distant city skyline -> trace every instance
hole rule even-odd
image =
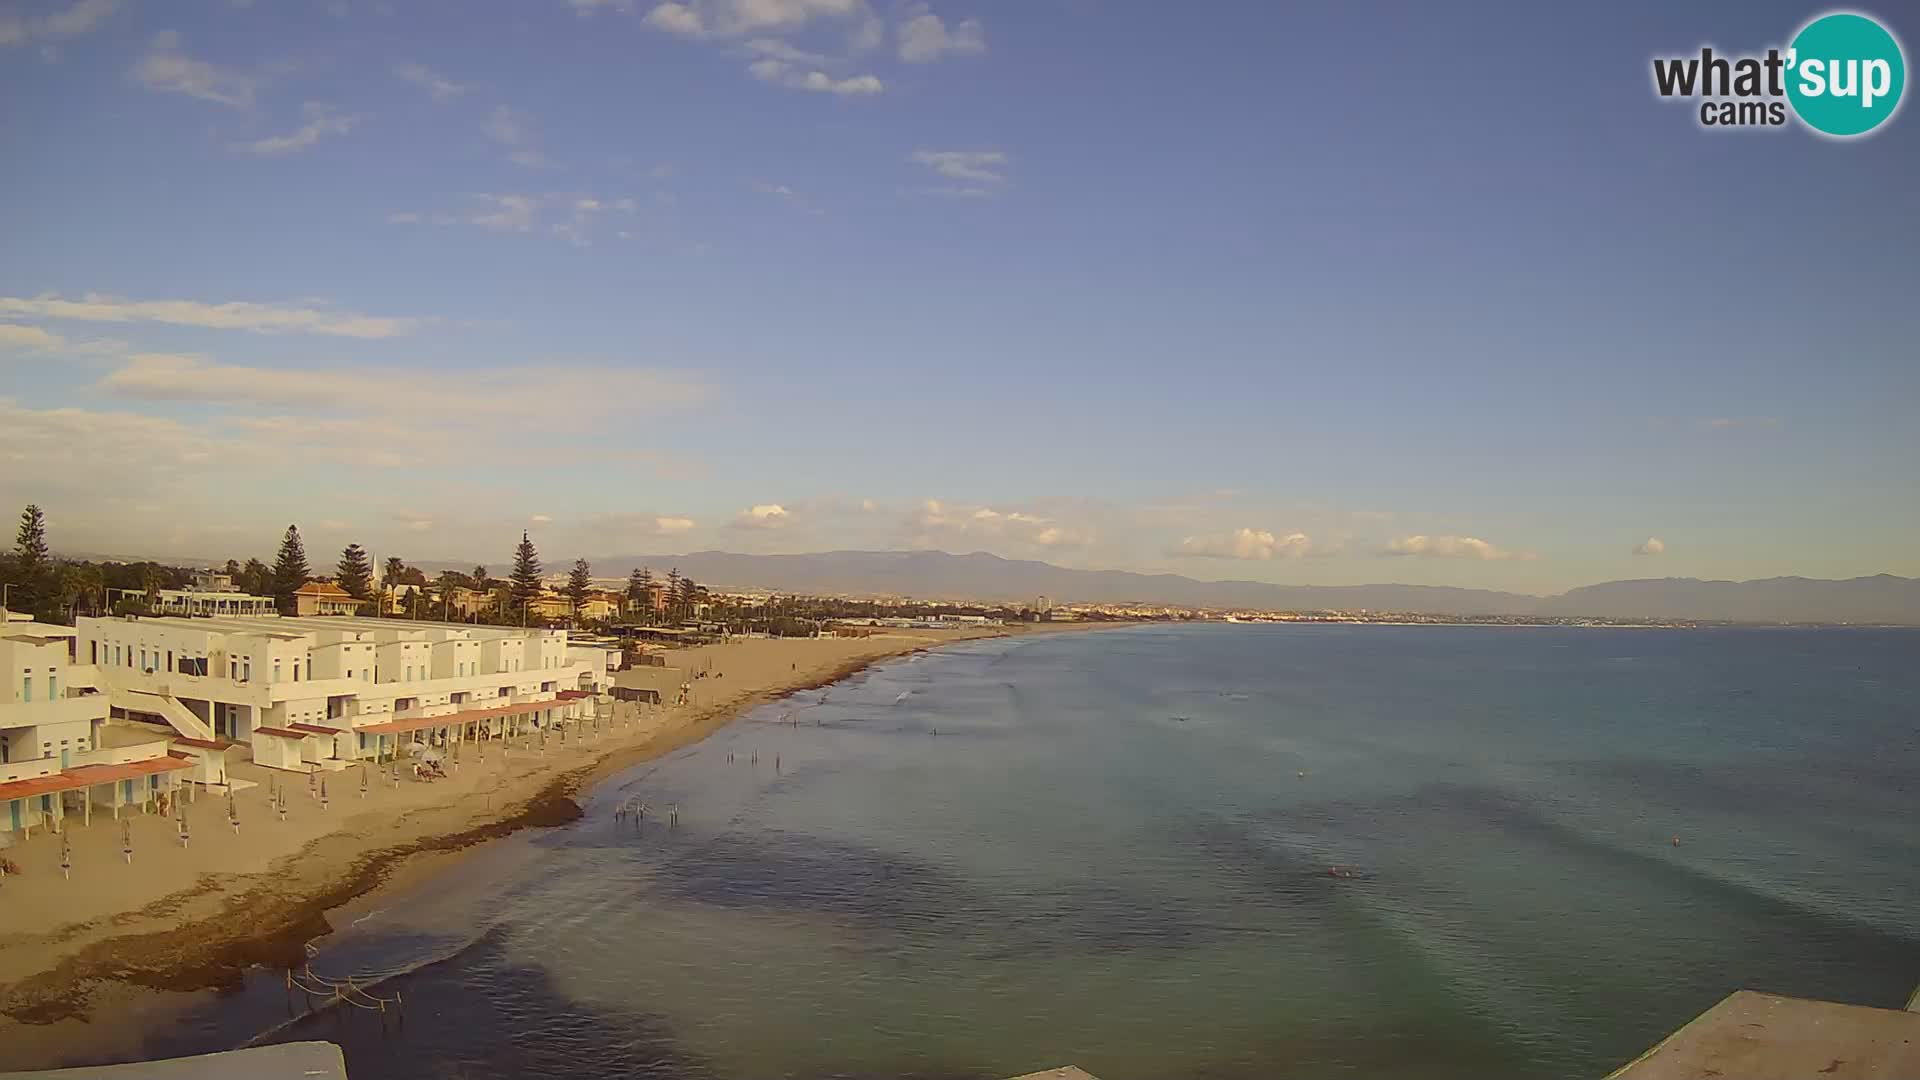
[[[1471,21],[1429,5],[1171,8],[1058,0],[1019,5],[808,0],[543,0],[514,6],[29,0],[0,15],[0,128],[11,184],[0,209],[0,513],[41,504],[57,550],[188,558],[267,556],[291,521],[322,568],[349,542],[412,561],[505,563],[524,528],[554,569],[579,556],[685,551],[974,550],[1068,566],[1313,585],[1409,582],[1544,594],[1617,578],[1920,575],[1920,428],[1916,428],[1920,129],[1910,109],[1869,140],[1836,144],[1799,131],[1705,133],[1648,88],[1648,58],[1713,43],[1734,50],[1774,45],[1820,7],[1767,2],[1725,10],[1648,3],[1585,11],[1507,2]],[[1920,28],[1876,11],[1911,43]]]

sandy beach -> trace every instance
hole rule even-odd
[[[181,845],[178,816],[131,814],[127,826],[97,815],[89,828],[69,822],[70,871],[62,873],[62,837],[41,833],[5,853],[21,870],[3,881],[8,918],[0,931],[0,1046],[42,1048],[107,1036],[95,1017],[132,1018],[142,989],[188,991],[235,985],[249,965],[297,964],[307,941],[331,932],[325,913],[349,901],[431,872],[475,845],[521,828],[563,824],[580,816],[572,795],[615,771],[697,741],[753,705],[844,677],[877,660],[971,638],[1047,631],[1039,628],[902,631],[864,638],[746,639],[669,653],[669,662],[687,672],[704,671],[687,706],[618,705],[616,720],[599,734],[539,744],[466,745],[452,777],[428,783],[368,771],[364,793],[360,768],[328,774],[325,806],[301,776],[262,769],[233,752],[233,775],[259,783],[233,797],[238,829],[230,823],[227,799],[203,797],[183,805],[191,839]],[[284,821],[269,802],[268,776],[289,789]],[[0,1067],[15,1067],[11,1051]]]

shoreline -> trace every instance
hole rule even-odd
[[[526,829],[567,825],[583,816],[575,796],[629,768],[699,742],[759,705],[843,680],[879,663],[961,642],[1132,624],[1067,624],[1050,631],[1019,628],[841,639],[844,654],[807,667],[794,659],[793,674],[782,672],[709,703],[639,721],[640,728],[615,728],[593,745],[562,750],[553,763],[513,774],[503,758],[488,809],[468,806],[478,791],[461,792],[445,803],[390,813],[398,839],[362,836],[344,813],[338,826],[272,858],[264,870],[202,875],[188,888],[170,892],[133,909],[54,926],[39,934],[0,933],[0,1043],[39,1057],[58,1058],[62,1048],[101,1040],[95,1022],[128,1006],[137,1014],[163,996],[232,989],[256,966],[293,967],[305,961],[305,944],[334,933],[329,914],[425,880],[492,841]],[[748,644],[783,661],[822,639],[762,639],[707,647],[730,664],[741,656],[724,652]],[[7,1057],[0,1068],[28,1067]]]

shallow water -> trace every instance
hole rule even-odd
[[[332,1038],[345,1044],[353,1077],[992,1078],[1075,1061],[1108,1080],[1361,1077],[1599,1077],[1733,989],[1744,987],[1898,1007],[1920,975],[1920,846],[1911,801],[1920,784],[1920,632],[1855,630],[1630,631],[1532,628],[1208,625],[975,642],[882,667],[758,710],[701,744],[628,772],[595,792],[580,824],[504,841],[329,938],[315,968],[338,972],[427,964],[383,985],[404,995],[404,1019],[354,1012],[289,1023],[270,1038]],[[280,975],[267,975],[154,1039],[154,1053],[227,1047],[287,1018]],[[639,823],[613,816],[629,797],[652,808]]]

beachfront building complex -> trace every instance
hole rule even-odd
[[[309,771],[388,755],[406,741],[455,739],[541,726],[587,715],[609,682],[618,655],[604,648],[569,644],[566,631],[479,626],[340,616],[237,618],[81,618],[73,647],[78,660],[95,667],[117,715],[165,723],[186,739],[249,744],[257,764]]]
[[[123,806],[144,804],[206,767],[201,755],[188,748],[176,748],[167,731],[111,724],[109,698],[100,690],[96,668],[74,662],[75,629],[13,618],[0,619],[0,760],[0,842],[42,826],[55,826],[69,812],[89,817],[97,806],[118,814]]]

